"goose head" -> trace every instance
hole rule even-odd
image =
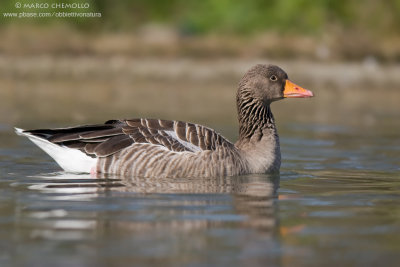
[[[267,105],[274,101],[280,100],[284,98],[299,98],[312,97],[314,93],[297,85],[288,79],[287,73],[279,67],[274,65],[270,65],[258,64],[252,68],[244,75],[239,84],[239,88],[237,96],[238,101],[251,98],[253,100],[259,101]]]

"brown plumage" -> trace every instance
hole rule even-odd
[[[69,128],[33,130],[25,131],[17,129],[17,133],[28,137],[48,153],[67,171],[94,171],[104,173],[111,173],[131,176],[156,177],[204,177],[274,172],[279,171],[280,165],[280,153],[279,140],[270,106],[271,102],[287,97],[311,97],[312,93],[290,82],[285,72],[277,66],[260,64],[249,70],[240,81],[237,93],[237,104],[239,124],[239,140],[234,144],[230,142],[212,129],[197,124],[175,121],[152,119],[111,120],[103,124],[82,126]],[[76,165],[64,162],[65,155],[58,155],[62,153],[76,153],[81,151],[85,163],[78,162]]]

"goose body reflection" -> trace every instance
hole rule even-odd
[[[105,194],[111,194],[115,197],[119,195],[138,200],[145,194],[148,203],[132,202],[131,205],[151,205],[152,199],[169,200],[180,205],[188,206],[185,216],[189,217],[197,211],[190,208],[194,205],[207,206],[212,210],[219,206],[221,201],[226,204],[230,202],[229,217],[224,210],[221,214],[212,212],[211,214],[195,215],[196,219],[185,220],[184,218],[170,218],[169,222],[162,222],[162,224],[185,225],[186,230],[192,227],[207,227],[208,223],[219,224],[231,220],[236,223],[262,229],[268,232],[275,228],[274,207],[274,202],[279,184],[279,175],[254,175],[230,177],[220,177],[196,179],[156,178],[133,177],[122,180],[107,176],[92,179],[87,175],[76,175],[64,173],[38,177],[38,182],[28,187],[33,190],[38,190],[48,194],[53,199],[59,201],[83,201],[98,198]],[[148,222],[134,220],[135,222],[121,223],[130,228],[141,227]],[[158,204],[165,205],[168,201],[163,204],[158,201]],[[182,202],[182,198],[188,199]],[[154,197],[149,198],[151,193]],[[118,213],[118,206],[115,211]]]

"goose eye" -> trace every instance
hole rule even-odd
[[[272,81],[277,81],[277,76],[273,75],[270,77],[271,82]]]

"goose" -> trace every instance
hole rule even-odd
[[[313,96],[312,92],[297,85],[289,80],[286,72],[276,65],[258,64],[248,70],[240,80],[236,96],[239,127],[239,139],[233,144],[214,130],[198,124],[186,122],[169,120],[137,118],[133,119],[109,120],[102,124],[85,125],[65,128],[26,130],[15,128],[17,134],[27,137],[53,158],[65,172],[90,173],[94,175],[99,173],[141,177],[213,177],[242,175],[256,173],[274,173],[279,172],[281,161],[280,144],[274,118],[270,106],[272,102],[286,98],[304,98]]]

